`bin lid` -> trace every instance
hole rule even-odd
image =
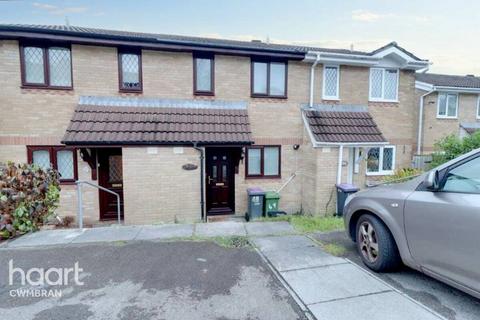
[[[265,194],[265,198],[268,199],[280,199],[280,194],[278,192],[272,191],[267,191]]]
[[[247,194],[250,195],[265,195],[265,193],[262,188],[258,187],[249,187],[251,188],[247,188]]]
[[[342,183],[340,184],[336,184],[336,187],[340,189],[344,192],[354,192],[359,190],[360,189],[356,186],[352,184],[346,183]]]

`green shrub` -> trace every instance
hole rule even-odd
[[[473,134],[462,139],[454,135],[451,135],[444,138],[435,143],[435,151],[432,155],[432,161],[430,165],[432,169],[433,168],[457,157],[468,152],[480,147],[480,130]]]
[[[22,164],[16,165],[12,163],[8,163],[0,168],[0,239],[10,238],[16,235],[35,230],[50,216],[53,214],[58,205],[60,193],[59,180],[59,176],[57,172],[53,170],[43,170],[36,165]]]
[[[383,181],[385,182],[396,181],[405,181],[412,177],[414,177],[422,173],[422,171],[418,169],[412,168],[404,168],[394,171],[396,172],[392,175],[384,177]]]

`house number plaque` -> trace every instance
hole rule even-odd
[[[183,169],[188,171],[195,170],[199,167],[197,165],[189,163],[185,164],[182,166],[182,170]]]

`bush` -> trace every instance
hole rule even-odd
[[[453,159],[461,155],[480,147],[480,131],[473,134],[462,139],[454,135],[451,135],[444,138],[435,143],[435,151],[432,155],[432,161],[430,165],[432,169],[433,168],[444,163]]]
[[[422,173],[422,171],[418,169],[412,168],[402,168],[404,169],[400,169],[396,170],[394,174],[390,176],[386,176],[383,181],[386,182],[399,181],[399,182],[408,180],[408,179],[416,176]]]
[[[27,232],[36,230],[48,217],[52,215],[58,206],[60,190],[59,183],[59,176],[57,172],[53,170],[43,170],[36,165],[22,164],[17,165],[9,163],[0,168],[0,239],[6,239]]]

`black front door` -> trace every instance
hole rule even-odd
[[[120,196],[120,201],[121,217],[123,220],[123,181],[122,158],[122,152],[121,148],[106,148],[98,150],[98,161],[99,167],[98,171],[99,179],[99,185],[119,194]],[[117,203],[117,197],[114,195],[99,189],[100,220],[113,220],[118,218]]]
[[[206,150],[206,185],[207,211],[208,215],[223,214],[230,214],[234,213],[234,163],[231,150],[230,149],[224,148],[214,148]]]

